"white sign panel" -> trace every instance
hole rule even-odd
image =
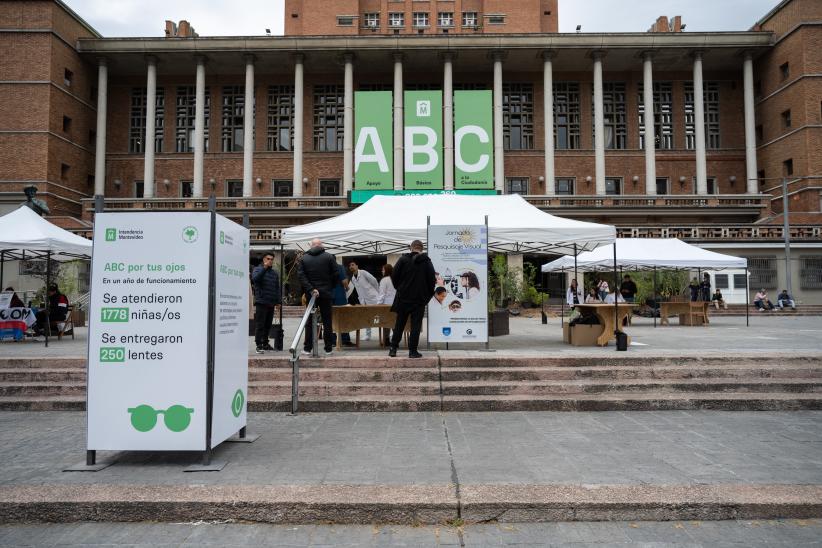
[[[437,273],[437,284],[434,297],[428,305],[428,333],[431,342],[488,342],[487,304],[488,300],[487,275],[487,227],[483,225],[433,225],[428,227],[428,252]]]
[[[248,388],[248,363],[249,271],[249,230],[219,215],[216,218],[215,265],[215,337],[214,390],[211,443],[214,447],[246,426],[246,408]]]
[[[206,450],[207,341],[210,232],[210,213],[99,213],[95,216],[89,334],[88,385],[88,450]]]

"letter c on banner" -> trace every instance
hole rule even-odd
[[[457,168],[465,172],[480,172],[488,165],[490,158],[488,154],[481,154],[477,162],[472,164],[465,162],[462,155],[462,142],[464,137],[469,134],[477,135],[480,143],[488,143],[490,139],[489,135],[482,127],[474,125],[468,125],[458,128],[455,134],[455,163]]]
[[[377,163],[380,172],[385,173],[389,173],[389,168],[379,134],[376,127],[362,127],[358,136],[355,149],[355,172],[359,170],[360,163]],[[367,142],[369,139],[373,142],[374,154],[366,154],[364,153]]]
[[[439,160],[435,147],[437,143],[437,134],[433,128],[421,126],[410,126],[405,128],[405,168],[406,172],[424,173],[432,171],[437,167]],[[414,154],[423,154],[427,156],[428,160],[422,164],[414,164]],[[414,135],[423,135],[427,140],[422,144],[418,144],[414,142]]]

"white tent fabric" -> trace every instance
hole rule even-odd
[[[320,237],[327,251],[333,254],[347,253],[384,254],[406,251],[411,240],[427,240],[427,224],[429,217],[431,225],[449,225],[484,224],[487,215],[489,230],[489,250],[500,252],[573,254],[575,243],[577,252],[591,250],[614,241],[617,233],[613,226],[589,223],[553,216],[533,206],[518,195],[490,196],[464,195],[414,195],[398,196],[378,195],[351,212],[329,219],[285,229],[280,240],[290,249],[308,249],[311,238]]]
[[[676,239],[618,238],[616,242],[617,258],[617,266],[622,270],[633,271],[637,270],[701,268],[708,270],[719,270],[733,268],[743,269],[747,267],[747,259],[709,251]],[[614,269],[614,248],[612,244],[578,255],[576,263],[579,272],[588,272]],[[562,257],[542,266],[542,272],[574,271],[574,257]]]
[[[56,226],[38,215],[28,207],[22,206],[0,218],[0,250],[5,251],[7,257],[18,258],[24,252],[42,256],[49,252],[53,253],[52,258],[57,260],[74,259],[81,257],[90,257],[92,250],[92,242]]]

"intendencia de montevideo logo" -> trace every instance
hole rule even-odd
[[[188,243],[192,243],[197,241],[198,237],[198,229],[193,226],[186,226],[182,231],[182,238],[184,242]]]

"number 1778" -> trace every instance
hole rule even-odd
[[[126,307],[122,308],[101,308],[101,322],[128,322],[129,309]]]

